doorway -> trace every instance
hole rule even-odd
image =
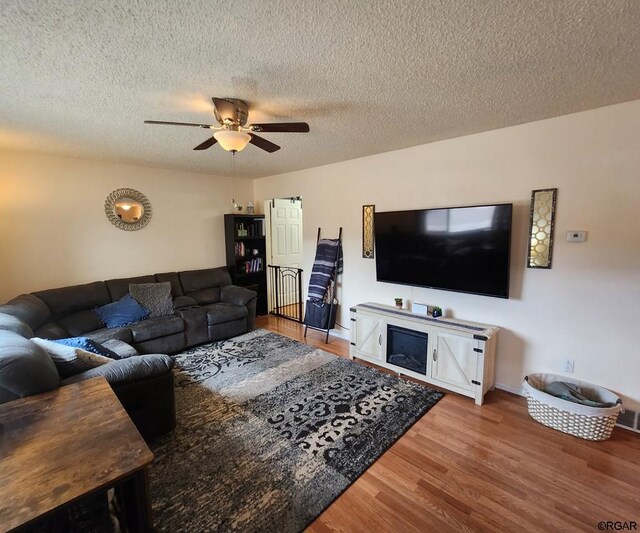
[[[269,276],[267,281],[268,285],[268,293],[269,313],[302,322],[302,266],[304,258],[303,251],[303,222],[302,201],[300,197],[270,199],[265,202],[265,211],[269,218],[268,224],[267,247]]]

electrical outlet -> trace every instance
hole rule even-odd
[[[572,374],[574,373],[575,361],[573,360],[566,360],[565,363],[565,373]]]

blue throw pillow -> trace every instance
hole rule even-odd
[[[131,295],[127,294],[116,302],[94,309],[94,311],[107,328],[114,328],[121,327],[145,319],[149,315],[149,311],[138,303]]]
[[[120,359],[120,356],[113,351],[108,349],[95,341],[86,337],[71,337],[73,338],[54,339],[54,342],[72,347],[84,349],[84,350],[92,353],[109,357],[113,359]]]

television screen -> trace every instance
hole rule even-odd
[[[509,270],[512,204],[493,205],[385,212],[374,212],[374,223],[377,281],[418,286],[504,298],[509,298]]]

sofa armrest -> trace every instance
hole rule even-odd
[[[173,359],[167,355],[159,354],[149,354],[151,355],[134,356],[124,359],[114,361],[86,371],[68,378],[62,381],[61,385],[65,385],[78,382],[97,377],[102,376],[112,385],[135,381],[157,376],[165,373],[171,371],[174,365]]]
[[[228,303],[242,306],[246,306],[249,302],[257,297],[257,293],[252,290],[234,285],[227,285],[221,288],[221,302]]]
[[[60,382],[58,373],[52,360],[44,350],[34,343],[26,339],[17,333],[7,330],[0,330],[0,404],[24,397],[52,390],[58,387]],[[0,425],[0,451],[2,447],[1,423]]]
[[[0,312],[0,330],[11,331],[19,335],[28,339],[34,336],[33,332],[26,322],[17,317],[7,314]]]

